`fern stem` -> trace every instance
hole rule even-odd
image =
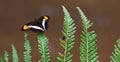
[[[67,41],[65,45],[65,50],[64,55],[65,53],[64,58],[64,62],[66,62],[67,52]]]
[[[87,46],[86,44],[87,48],[86,50],[87,50],[86,54],[88,55],[86,55],[87,61],[88,62],[89,62],[88,56],[89,52],[88,54],[88,34],[86,29],[87,39],[87,44],[86,42]]]
[[[45,49],[44,42],[42,40],[42,44],[43,48],[42,46],[43,58],[43,62],[47,61],[46,60],[45,54],[45,50],[43,49]]]

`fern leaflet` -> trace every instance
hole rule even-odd
[[[5,62],[8,62],[9,57],[7,56],[9,56],[7,51],[5,51],[4,54],[4,58]]]
[[[42,55],[41,58],[42,56],[41,61],[38,62],[50,62],[50,59],[48,46],[48,40],[46,36],[45,37],[44,33],[39,33],[38,36],[38,41],[39,53]]]
[[[3,58],[1,56],[0,58],[0,62],[4,62]]]
[[[64,50],[64,53],[60,53],[59,51],[59,57],[57,57],[58,61],[61,62],[72,62],[72,56],[74,56],[70,53],[74,45],[74,40],[75,40],[74,36],[76,29],[75,31],[76,27],[75,26],[74,21],[71,17],[69,13],[65,7],[63,6],[62,6],[64,14],[64,21],[62,35],[63,35],[63,39],[60,39],[60,44]]]
[[[27,38],[28,36],[26,32],[24,35],[25,40],[24,47],[26,51],[24,53],[24,61],[27,62],[31,62],[32,58],[31,60],[32,56],[30,55],[31,53],[31,49],[30,42]]]
[[[120,39],[119,39],[116,41],[117,45],[115,45],[115,48],[113,53],[112,54],[111,58],[111,62],[120,62]]]
[[[13,44],[11,45],[12,49],[12,56],[13,62],[19,62],[19,61],[16,49]]]
[[[96,35],[94,31],[88,31],[88,29],[94,24],[90,22],[82,11],[78,6],[77,8],[80,14],[82,21],[82,29],[83,27],[81,38],[80,52],[81,57],[80,55],[81,62],[98,62],[98,56],[96,44]]]

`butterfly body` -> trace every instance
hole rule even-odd
[[[44,32],[46,29],[47,31],[49,19],[49,16],[41,16],[40,18],[35,20],[35,21],[30,22],[26,24],[22,27],[22,31],[27,31],[40,32]]]

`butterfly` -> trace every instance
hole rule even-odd
[[[39,32],[43,32],[47,30],[48,28],[49,16],[41,16],[40,18],[36,19],[35,20],[35,21],[30,22],[22,26],[21,30],[24,31],[28,31]]]

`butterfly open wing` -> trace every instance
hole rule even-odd
[[[30,22],[28,23],[23,26],[22,27],[22,31],[27,31],[40,32],[45,32],[43,31],[47,30],[48,26],[49,16],[41,16],[40,18],[35,20],[36,21]]]

